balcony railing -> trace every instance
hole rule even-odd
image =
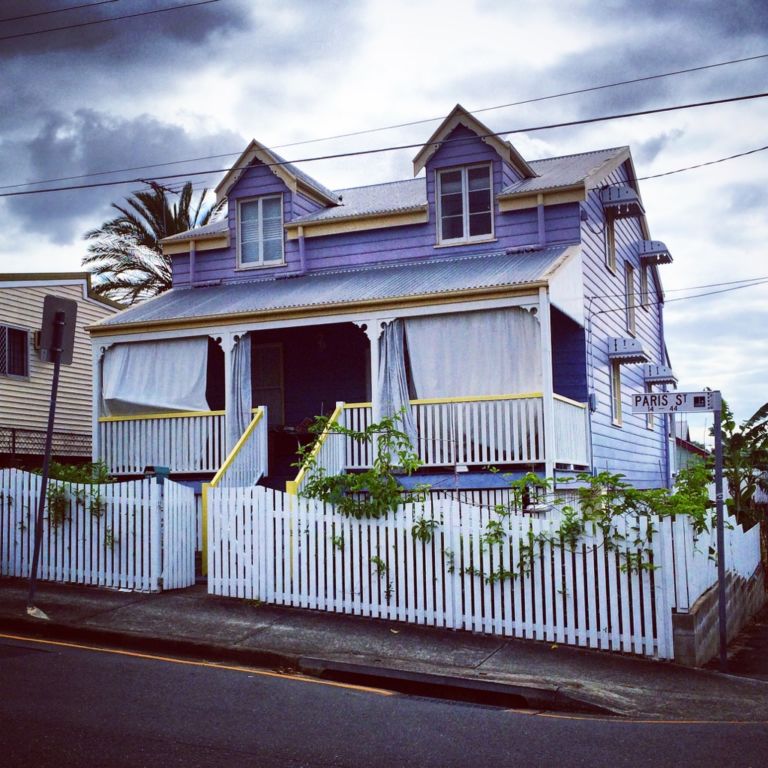
[[[169,467],[173,473],[216,473],[226,457],[226,445],[224,421],[224,411],[205,412],[184,412],[105,417],[99,418],[99,459],[105,462],[112,474],[121,475],[141,474],[150,465]]]
[[[545,447],[544,402],[541,392],[509,395],[413,400],[411,406],[417,432],[417,453],[425,468],[462,465],[477,467],[542,464],[547,461],[566,466],[589,466],[588,415],[586,405],[558,395],[554,395],[554,445]],[[373,446],[326,430],[312,451],[317,463],[329,474],[371,467]],[[353,403],[338,407],[331,420],[356,431],[364,431],[372,422],[371,403]],[[295,481],[288,483],[288,492],[299,493],[306,473],[303,467]]]

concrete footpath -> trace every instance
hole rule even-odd
[[[36,603],[50,618],[49,622],[26,616],[26,581],[0,578],[0,634],[33,636],[259,667],[276,668],[321,677],[388,688],[404,692],[540,710],[612,714],[633,718],[768,722],[768,631],[753,628],[747,640],[733,644],[738,652],[730,673],[683,668],[674,664],[532,641],[525,641],[298,609],[283,608],[208,595],[204,586],[155,594],[143,594],[85,587],[39,584]]]

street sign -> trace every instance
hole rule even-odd
[[[712,412],[720,409],[721,405],[720,393],[716,391],[688,392],[678,392],[651,392],[632,395],[633,413],[666,413],[689,412]]]
[[[76,301],[47,294],[44,298],[43,315],[40,338],[40,358],[46,362],[54,362],[56,347],[60,350],[59,360],[62,365],[70,365],[72,361],[77,312],[78,305]],[[63,323],[57,329],[57,314]]]

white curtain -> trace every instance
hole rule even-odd
[[[231,390],[227,395],[227,407],[229,418],[227,423],[228,429],[227,440],[228,450],[232,448],[240,438],[251,420],[252,400],[251,365],[251,338],[249,334],[242,334],[233,349],[232,360]]]
[[[520,308],[503,309],[441,315],[406,319],[405,324],[412,378],[416,397],[421,398],[511,394],[540,391],[542,386],[540,324],[535,316]]]
[[[206,398],[207,359],[208,337],[197,338],[133,343],[121,343],[113,345],[106,351],[103,362],[103,406],[105,415],[133,415],[137,414],[182,411],[208,411],[209,407]]]
[[[416,447],[416,429],[409,403],[409,397],[406,368],[404,341],[404,321],[397,319],[386,325],[379,340],[379,367],[376,384],[378,397],[373,400],[379,404],[379,412],[372,417],[377,421],[382,417],[392,417],[404,408],[399,428],[408,435],[414,447]]]

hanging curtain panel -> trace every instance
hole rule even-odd
[[[402,413],[402,417],[399,425],[400,429],[408,435],[412,443],[416,445],[416,428],[409,403],[409,397],[406,367],[404,340],[404,322],[398,319],[388,324],[384,329],[380,338],[379,368],[377,378],[378,397],[373,400],[379,403],[379,413],[373,414],[376,422],[382,417],[389,417]]]
[[[182,411],[208,411],[209,407],[206,398],[206,384],[208,341],[207,336],[187,339],[115,344],[106,351],[103,362],[103,404],[105,415],[113,416]]]
[[[520,308],[503,309],[410,318],[405,321],[405,326],[412,377],[416,398],[456,397],[526,393],[542,390],[540,323],[535,316]]]
[[[232,356],[232,391],[228,393],[228,402],[232,404],[228,425],[227,445],[231,449],[241,437],[251,420],[252,401],[251,380],[251,338],[249,334],[243,334],[239,339],[234,348]]]

